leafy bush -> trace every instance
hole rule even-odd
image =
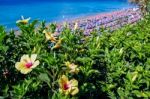
[[[79,99],[83,98],[88,99],[97,99],[102,98],[106,99],[113,98],[111,99],[119,98],[123,99],[146,98],[150,98],[150,31],[150,18],[148,17],[135,25],[129,25],[113,32],[105,31],[104,30],[98,31],[93,31],[90,36],[84,36],[81,30],[76,29],[75,31],[72,31],[66,27],[64,27],[63,32],[56,36],[55,32],[56,24],[51,24],[46,27],[44,22],[39,23],[38,21],[34,21],[28,24],[26,21],[20,21],[17,24],[20,29],[17,31],[10,31],[8,34],[2,26],[0,28],[0,74],[0,98],[11,98],[24,99],[28,98],[43,99],[47,98],[50,99]]]

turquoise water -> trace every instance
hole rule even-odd
[[[21,2],[10,0],[6,0],[5,2],[1,2],[0,7],[0,25],[4,25],[9,28],[13,28],[16,27],[16,23],[15,25],[16,20],[20,19],[21,14],[22,15],[26,18],[31,17],[31,19],[34,19],[45,20],[48,22],[59,21],[66,20],[72,18],[76,18],[82,16],[90,15],[99,13],[115,11],[115,10],[124,9],[131,7],[134,7],[128,3],[124,0],[103,0],[97,1],[91,0],[93,1],[79,2],[70,2],[60,1],[56,2],[48,1],[36,1],[35,3],[35,0],[28,2]]]

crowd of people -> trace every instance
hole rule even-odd
[[[106,29],[114,30],[128,24],[133,24],[135,23],[142,18],[141,12],[140,12],[139,8],[128,8],[130,9],[125,9],[113,12],[99,14],[97,15],[84,17],[72,20],[69,20],[65,22],[57,23],[57,25],[56,32],[59,33],[62,31],[63,31],[64,25],[68,25],[66,26],[72,30],[78,29],[83,30],[83,31],[85,35],[89,35],[91,31],[93,31],[95,29],[100,30],[101,28]]]

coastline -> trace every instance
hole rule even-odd
[[[66,21],[56,22],[52,22],[46,23],[47,26],[52,23],[56,23],[57,27],[54,34],[57,35],[58,35],[63,31],[64,25],[65,24],[67,24],[68,29],[69,27],[73,32],[75,27],[75,24],[77,29],[83,30],[84,35],[90,35],[90,34],[94,29],[99,30],[102,28],[104,29],[108,29],[112,30],[112,31],[122,27],[128,24],[133,24],[140,20],[142,17],[142,15],[139,8],[135,7],[137,8],[131,8],[119,10],[110,12],[106,12],[92,15],[86,16],[75,18],[69,19]],[[19,30],[17,30],[19,29],[15,30],[16,34],[19,34]]]
[[[129,24],[133,24],[140,20],[142,17],[142,15],[139,8],[135,7],[137,8],[132,8],[124,9],[116,11],[103,13],[92,15],[84,17],[80,17],[75,19],[70,20],[56,23],[57,25],[56,34],[61,33],[59,32],[63,31],[64,23],[69,25],[68,26],[72,31],[74,28],[76,23],[78,29],[79,29],[83,30],[85,35],[89,35],[91,31],[93,31],[95,29],[99,30],[101,28],[113,30],[117,29],[125,25]]]

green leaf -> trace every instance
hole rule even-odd
[[[50,79],[46,73],[42,73],[39,75],[39,79],[44,82],[49,83],[50,81]]]
[[[0,99],[5,99],[5,97],[1,96],[0,95]]]

